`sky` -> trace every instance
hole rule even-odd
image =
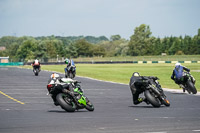
[[[149,25],[153,36],[157,37],[182,36],[188,35],[191,36],[197,35],[198,30],[200,27],[200,0],[0,0],[0,37],[7,36],[31,36],[35,37],[42,36],[81,36],[79,35],[88,36],[105,36],[109,38],[113,35],[119,35],[123,38],[130,39],[130,36],[134,34],[134,29],[142,24]]]

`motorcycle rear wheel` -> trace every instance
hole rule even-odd
[[[191,80],[188,80],[186,84],[187,84],[187,89],[189,90],[194,94],[198,93],[197,92],[197,91],[194,85]]]
[[[150,103],[153,107],[160,107],[161,104],[160,103],[159,99],[155,98],[150,92],[149,90],[145,90],[144,94],[146,98]]]
[[[76,110],[75,105],[72,101],[72,103],[66,103],[68,102],[64,100],[64,98],[65,94],[61,93],[59,93],[56,97],[56,99],[61,107],[63,109],[68,112],[74,112]]]

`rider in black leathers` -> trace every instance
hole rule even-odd
[[[145,99],[147,98],[143,98],[139,97],[140,94],[144,92],[145,88],[143,88],[144,82],[142,78],[140,78],[142,77],[138,75],[140,74],[136,72],[134,73],[133,74],[130,80],[129,85],[133,98],[133,104],[137,105],[138,104],[142,102],[146,102],[148,104],[147,100]],[[150,79],[157,80],[158,78],[156,77],[150,76],[146,77]]]

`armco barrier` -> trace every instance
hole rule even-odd
[[[183,63],[200,63],[200,61],[95,61],[79,62],[75,61],[75,64],[126,64],[124,63],[131,64],[150,64],[155,63],[153,64],[160,63],[169,63],[167,64],[171,63],[174,64],[178,62]],[[63,65],[66,63],[62,62],[41,62],[42,65]],[[32,62],[27,62],[29,63],[25,63],[24,65],[31,65]]]
[[[25,64],[22,62],[10,62],[8,63],[0,63],[0,66],[20,66]]]

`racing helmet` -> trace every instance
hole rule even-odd
[[[180,66],[181,66],[181,63],[177,62],[175,65],[175,67]]]
[[[69,63],[69,59],[65,59],[65,61],[64,61],[67,65]]]
[[[137,72],[135,72],[134,71],[133,76],[138,77],[141,75]]]
[[[60,74],[55,73],[53,73],[52,75],[51,73],[51,78],[55,79],[61,76],[58,75]]]

